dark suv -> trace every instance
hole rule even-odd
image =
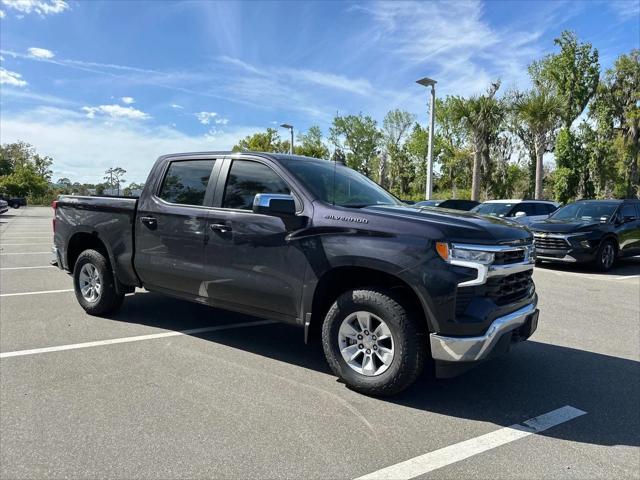
[[[634,256],[640,254],[640,200],[587,200],[573,203],[558,210],[544,221],[533,223],[530,227],[534,234],[538,262],[545,261],[570,263],[583,262],[593,262],[600,271],[609,271],[618,257]]]

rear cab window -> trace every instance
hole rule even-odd
[[[197,206],[203,206],[208,185],[212,170],[215,163],[215,159],[209,159],[205,160],[183,160],[171,162],[168,168],[157,196],[168,203]]]

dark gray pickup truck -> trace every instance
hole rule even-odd
[[[537,328],[538,311],[532,272],[535,259],[531,234],[526,228],[465,212],[411,208],[362,175],[335,162],[295,156],[273,154],[214,152],[162,156],[155,162],[140,199],[62,196],[54,204],[54,250],[59,267],[73,273],[77,300],[90,315],[107,315],[121,306],[124,295],[138,287],[222,308],[302,326],[305,338],[321,337],[327,360],[334,372],[351,388],[369,394],[394,394],[412,383],[431,359],[439,376],[450,376],[507,349],[513,343],[528,338]]]

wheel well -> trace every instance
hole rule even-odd
[[[103,242],[95,235],[93,234],[82,232],[84,233],[77,233],[72,236],[69,242],[67,250],[67,264],[70,271],[73,271],[78,256],[84,251],[88,249],[93,249],[100,252],[104,255],[108,262],[110,261],[107,249]]]
[[[377,287],[393,291],[395,297],[401,300],[404,306],[421,318],[425,330],[427,330],[426,314],[417,295],[407,283],[395,276],[379,270],[362,267],[349,266],[336,268],[324,274],[318,282],[313,296],[311,321],[308,334],[308,340],[319,338],[324,318],[330,307],[340,295],[349,290],[366,287]]]

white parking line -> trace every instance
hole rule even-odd
[[[494,431],[414,458],[385,468],[357,478],[356,480],[367,480],[382,479],[405,480],[413,478],[479,454],[492,449],[543,431],[578,417],[587,413],[571,406],[565,406],[558,409],[528,420],[521,424],[517,424]]]
[[[60,290],[38,291],[30,292],[12,293],[0,294],[0,297],[25,296],[30,295],[46,294],[55,293],[71,292],[75,290],[73,289],[62,289]]]
[[[50,242],[48,243],[0,243],[0,247],[3,246],[22,246],[41,245],[52,245]]]
[[[46,265],[44,266],[34,266],[14,267],[4,267],[0,268],[0,271],[9,270],[14,270],[31,269],[35,269],[54,268],[58,268],[52,265]]]
[[[52,252],[50,251],[47,251],[43,252],[29,252],[9,253],[0,253],[0,255],[22,255],[41,254],[52,254]]]
[[[86,348],[109,345],[142,341],[147,340],[177,336],[183,336],[209,332],[266,325],[278,323],[270,320],[246,322],[219,326],[207,327],[178,331],[174,331],[152,334],[97,341],[34,349],[0,353],[0,359],[4,358],[70,350]]]

